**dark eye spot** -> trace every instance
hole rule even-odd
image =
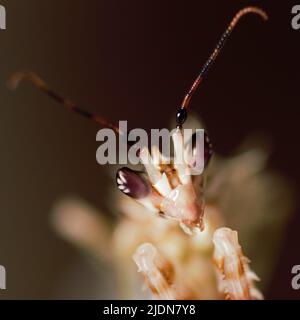
[[[186,120],[187,118],[187,112],[185,108],[180,108],[177,113],[176,116],[176,123],[178,127],[182,127],[182,126]]]
[[[116,178],[117,185],[120,190],[125,194],[135,199],[139,199],[144,198],[149,195],[151,188],[148,182],[144,178],[141,173],[133,170],[126,167],[123,167],[117,171]]]

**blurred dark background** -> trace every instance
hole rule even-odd
[[[52,86],[88,108],[114,120],[128,120],[131,127],[162,128],[168,125],[186,91],[234,13],[245,5],[260,5],[271,15],[267,24],[252,15],[242,21],[192,102],[192,108],[199,113],[209,129],[216,151],[228,155],[250,131],[263,131],[272,138],[274,148],[270,165],[288,178],[298,194],[300,186],[299,117],[300,32],[291,28],[291,7],[296,2],[282,1],[251,1],[223,0],[198,1],[78,0],[28,0],[23,1],[0,1],[7,8],[7,30],[0,32],[0,52],[1,156],[0,263],[6,267],[8,291],[0,291],[0,298],[58,298],[57,287],[60,282],[68,282],[64,275],[73,272],[72,265],[79,259],[77,250],[56,236],[49,225],[49,211],[56,200],[67,194],[79,195],[100,208],[108,188],[107,168],[99,166],[95,161],[97,125],[79,117],[58,106],[26,83],[14,94],[6,88],[6,80],[16,69],[31,69],[44,77]],[[291,266],[300,263],[299,236],[300,212],[299,206],[289,224],[289,229],[272,283],[267,293],[267,298],[300,298],[300,293],[291,289]],[[86,277],[86,286],[93,282],[95,272],[82,262],[87,271],[81,275],[81,282]],[[78,293],[66,292],[64,298],[89,298],[81,287]]]

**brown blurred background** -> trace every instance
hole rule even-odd
[[[270,15],[270,21],[264,25],[257,17],[247,17],[239,26],[193,101],[192,108],[199,113],[209,129],[216,151],[228,155],[249,132],[257,130],[267,133],[273,141],[272,167],[288,177],[298,193],[300,187],[299,118],[300,31],[293,31],[290,24],[292,3],[288,1],[239,1],[235,0],[179,1],[51,0],[2,1],[7,11],[7,30],[0,32],[0,60],[1,148],[0,264],[6,266],[8,290],[0,292],[0,298],[94,298],[92,289],[97,275],[76,250],[55,235],[49,224],[49,212],[54,202],[66,194],[78,195],[101,208],[109,182],[106,168],[97,165],[95,159],[97,126],[61,108],[25,83],[15,94],[7,89],[5,83],[10,74],[19,69],[32,69],[44,77],[51,85],[88,108],[114,120],[128,120],[131,127],[156,128],[167,127],[183,96],[232,16],[241,7],[249,4],[262,6]],[[291,266],[300,263],[299,237],[300,213],[299,205],[291,221],[272,284],[267,293],[267,298],[300,298],[300,293],[291,289]],[[80,286],[74,284],[77,267],[80,272]]]

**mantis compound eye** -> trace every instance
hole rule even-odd
[[[204,151],[205,167],[207,166],[210,160],[213,153],[213,146],[211,141],[207,133],[205,131],[204,136]]]
[[[213,147],[210,139],[205,130],[204,132],[204,152],[200,152],[200,148],[203,148],[203,143],[202,145],[201,137],[197,137],[197,135],[202,135],[202,132],[196,132],[192,135],[191,140],[192,138],[192,151],[193,155],[195,158],[204,156],[204,168],[206,168],[209,163],[211,157],[213,153]],[[197,163],[203,163],[203,159],[196,159]]]
[[[118,187],[122,192],[131,197],[135,199],[140,199],[144,198],[148,196],[151,190],[151,188],[148,182],[144,178],[140,172],[136,171],[133,170],[126,167],[122,167],[124,168],[119,169],[116,174],[116,180]]]

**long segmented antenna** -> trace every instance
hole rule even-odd
[[[246,7],[242,9],[234,16],[226,30],[217,44],[214,50],[210,56],[207,61],[203,66],[198,76],[192,85],[190,89],[183,99],[180,109],[177,113],[176,118],[177,127],[181,128],[187,117],[187,108],[194,93],[197,89],[201,83],[204,77],[221,51],[233,30],[241,18],[247,14],[252,13],[259,15],[262,19],[267,20],[268,18],[267,14],[261,9],[257,7]]]
[[[33,72],[29,71],[24,71],[22,72],[18,72],[13,75],[8,81],[8,85],[10,89],[15,90],[18,86],[21,81],[26,80],[31,82],[41,91],[60,104],[61,104],[70,110],[84,117],[92,120],[96,122],[102,126],[111,128],[113,130],[117,133],[121,133],[116,125],[112,124],[104,118],[100,116],[80,108],[77,104],[61,95],[48,87],[46,83],[38,75]]]

